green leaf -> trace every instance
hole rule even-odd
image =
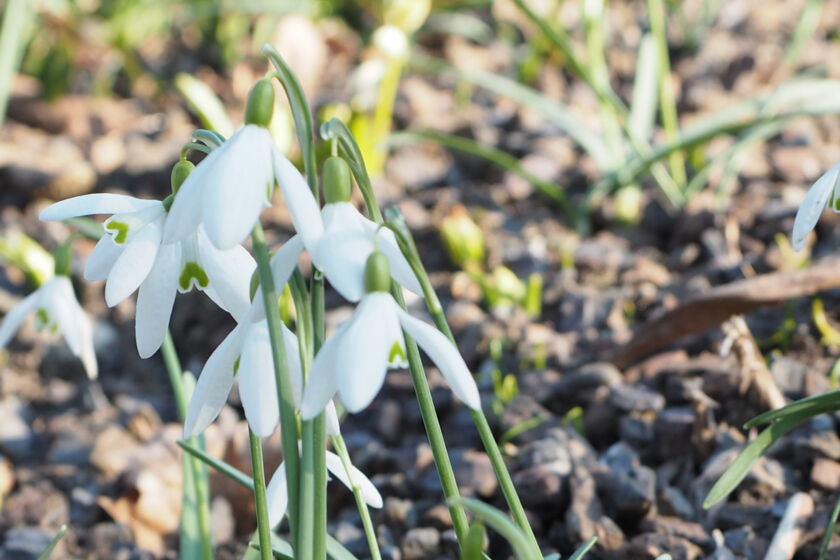
[[[295,124],[296,133],[303,157],[304,165],[307,181],[316,199],[319,200],[316,156],[315,151],[313,118],[306,97],[300,84],[295,75],[277,51],[270,44],[264,44],[261,50],[264,55],[269,58],[276,70],[276,77],[283,87],[287,96]]]
[[[49,559],[53,551],[65,534],[67,530],[67,525],[62,525],[58,532],[51,541],[47,547],[38,558],[38,560],[45,560]]]
[[[708,509],[723,499],[737,487],[749,473],[752,468],[759,459],[773,443],[793,429],[804,420],[813,416],[807,411],[803,413],[787,415],[771,425],[763,431],[746,447],[715,484],[710,491],[704,502],[703,507]]]
[[[837,520],[840,515],[840,497],[839,495],[829,519],[819,557],[819,560],[824,560],[826,557],[832,536],[833,536]]]
[[[572,208],[566,197],[565,192],[557,185],[542,180],[531,173],[523,167],[519,160],[507,153],[467,138],[433,131],[406,131],[392,135],[389,142],[393,145],[400,145],[425,140],[432,141],[444,147],[464,152],[488,161],[519,176],[533,185],[537,190],[557,204],[571,216]]]
[[[499,533],[507,540],[519,560],[543,560],[539,551],[535,551],[528,539],[515,523],[499,510],[478,500],[460,497],[447,500],[450,504],[454,503],[462,506]]]
[[[628,121],[628,125],[631,131],[640,138],[651,138],[656,115],[658,96],[657,69],[658,65],[656,42],[650,34],[646,34],[642,37],[638,51],[636,71],[634,82],[632,99]]]
[[[471,525],[462,549],[461,560],[482,560],[484,555],[484,549],[486,534],[485,526],[480,521],[476,521]]]
[[[801,399],[778,409],[766,412],[753,418],[744,425],[745,429],[752,428],[782,419],[791,415],[808,415],[805,417],[811,417],[840,410],[840,391],[832,391],[827,393]]]
[[[208,86],[190,74],[180,73],[175,78],[174,83],[176,88],[206,128],[216,131],[228,138],[234,131],[234,127],[227,114],[221,101]]]
[[[592,537],[585,543],[578,548],[569,558],[569,560],[578,560],[584,557],[591,548],[595,545],[597,541],[597,537]]]
[[[232,466],[211,456],[207,453],[182,440],[175,442],[183,449],[190,454],[196,457],[225,476],[237,483],[253,491],[253,479]]]
[[[103,225],[97,221],[87,217],[75,217],[65,220],[67,224],[72,226],[78,230],[84,237],[97,242],[105,232]]]

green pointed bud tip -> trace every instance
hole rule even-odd
[[[69,243],[64,243],[57,248],[54,253],[54,272],[56,276],[69,276],[70,265],[72,258],[72,254]]]
[[[170,179],[172,193],[175,195],[189,175],[195,168],[194,164],[187,160],[179,160],[172,168]]]
[[[245,114],[245,120],[246,124],[264,127],[268,127],[273,115],[274,103],[274,90],[270,79],[265,78],[258,81],[251,90],[247,102]]]
[[[255,270],[252,275],[250,282],[249,295],[250,300],[253,301],[257,290],[260,285],[260,280],[259,275],[257,270]]]
[[[365,268],[364,279],[365,289],[367,293],[380,292],[389,292],[391,282],[389,262],[383,253],[375,251],[368,257]]]
[[[325,199],[328,204],[332,203],[349,202],[352,188],[351,173],[350,168],[342,157],[332,156],[324,163],[322,175]]]

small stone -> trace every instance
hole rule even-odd
[[[485,453],[468,449],[463,451],[453,451],[452,456],[452,464],[456,479],[463,494],[474,493],[481,497],[486,498],[492,497],[498,487],[498,481],[489,458]]]
[[[671,486],[667,486],[661,491],[659,502],[659,508],[662,514],[667,515],[674,515],[684,519],[692,519],[694,516],[694,509],[691,503],[688,499],[678,488]]]
[[[28,560],[39,557],[49,544],[52,537],[39,527],[29,526],[12,528],[6,534],[5,540],[0,551],[2,551],[2,558],[10,560]]]
[[[663,409],[665,405],[665,398],[660,394],[642,386],[636,386],[623,384],[612,387],[608,399],[608,403],[624,412],[659,411]]]
[[[29,411],[17,397],[11,396],[5,398],[0,404],[0,448],[15,460],[26,458],[32,452],[34,444],[34,436],[28,419]]]
[[[840,485],[840,463],[826,458],[816,458],[811,471],[811,480],[813,484],[825,490],[832,491],[836,491]]]
[[[235,524],[233,510],[230,502],[225,498],[221,496],[217,496],[212,499],[210,506],[210,521],[212,541],[214,545],[222,544],[227,542],[234,538],[235,534]]]
[[[404,560],[422,560],[435,557],[439,553],[440,541],[440,533],[436,529],[429,527],[417,527],[408,531],[403,538],[401,544],[401,549]]]
[[[528,508],[547,510],[557,513],[562,512],[568,499],[564,475],[552,470],[548,465],[543,464],[520,471],[514,474],[513,481],[523,505]]]
[[[402,417],[402,407],[395,400],[385,400],[378,409],[378,418],[375,424],[376,433],[387,443],[392,445],[398,443],[403,432]]]
[[[664,460],[675,456],[686,455],[691,456],[693,452],[692,436],[695,424],[695,416],[693,410],[687,407],[675,407],[666,409],[659,413],[654,423],[655,440],[659,456]]]

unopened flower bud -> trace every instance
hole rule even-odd
[[[180,160],[173,166],[170,177],[172,194],[176,194],[183,183],[195,168],[194,164],[187,160]]]
[[[259,126],[267,128],[272,118],[274,106],[274,90],[270,79],[265,78],[258,81],[251,90],[248,97],[245,114],[245,120],[246,124]]]
[[[327,204],[345,202],[349,202],[352,188],[351,173],[350,169],[345,160],[340,157],[332,156],[324,162],[322,177],[325,199]]]
[[[441,227],[441,235],[451,260],[458,266],[463,267],[468,263],[481,263],[484,259],[485,249],[484,236],[482,231],[472,219],[465,207],[459,205],[455,207],[443,221]]]
[[[382,253],[378,251],[374,251],[368,258],[366,263],[364,275],[364,283],[366,293],[381,292],[388,292],[391,284],[390,266],[387,257]]]

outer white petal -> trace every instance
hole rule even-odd
[[[155,261],[161,243],[161,222],[153,222],[140,229],[126,244],[122,253],[117,259],[112,268],[107,280],[105,292],[105,298],[109,308],[114,306],[131,295],[147,277]]]
[[[832,195],[840,180],[840,161],[838,163],[818,179],[809,190],[795,217],[792,235],[792,245],[797,252],[804,247],[807,236],[813,229]]]
[[[89,378],[93,379],[97,377],[98,370],[93,341],[93,328],[90,320],[76,299],[69,277],[63,276],[58,276],[51,281],[52,286],[49,295],[49,306],[48,313],[52,313],[60,331],[64,337],[72,353],[81,359]]]
[[[260,437],[268,437],[279,423],[279,410],[270,339],[266,320],[246,325],[243,334],[241,354],[237,376],[239,381],[239,390],[248,423],[255,434]]]
[[[195,231],[202,219],[201,208],[208,184],[217,172],[216,164],[231,147],[230,140],[224,143],[205,157],[188,176],[179,189],[170,208],[163,234],[163,243],[168,244],[183,240]]]
[[[40,217],[41,221],[51,221],[64,220],[79,216],[98,214],[114,214],[138,211],[156,205],[161,205],[160,201],[139,199],[125,195],[106,193],[95,193],[71,198],[53,204],[42,211]]]
[[[7,345],[28,315],[36,311],[41,303],[41,299],[43,295],[44,285],[42,287],[26,297],[22,300],[11,310],[6,315],[0,325],[0,350]]]
[[[280,294],[294,271],[304,247],[302,237],[297,234],[288,240],[271,258],[271,267],[277,293]]]
[[[366,295],[362,300],[341,340],[336,360],[338,369],[336,373],[338,393],[349,412],[355,413],[367,407],[382,387],[387,369],[389,351],[395,341],[402,336],[395,310],[396,306],[390,294],[380,292]]]
[[[283,193],[284,201],[289,211],[296,230],[301,236],[306,247],[311,248],[324,230],[322,220],[318,206],[307,183],[293,164],[274,148],[272,152],[272,157],[274,169],[274,176]]]
[[[239,354],[242,326],[237,326],[222,342],[210,356],[199,377],[189,405],[184,425],[184,437],[189,438],[197,435],[204,431],[215,419],[221,411],[226,402],[234,381],[234,364]]]
[[[160,347],[166,334],[177,291],[177,287],[181,258],[180,244],[170,244],[161,246],[151,270],[139,288],[136,309],[135,333],[138,352],[141,358],[147,358],[154,354]]]
[[[272,160],[273,139],[267,129],[254,125],[247,125],[228,140],[230,148],[214,162],[214,173],[206,177],[203,190],[202,219],[209,238],[220,249],[233,248],[245,239],[252,231],[261,211],[268,206],[274,182]]]
[[[350,325],[349,321],[341,326],[324,344],[314,359],[300,405],[301,416],[303,420],[309,420],[321,413],[336,393],[337,353],[346,327]]]
[[[303,384],[303,376],[301,362],[299,343],[296,335],[283,324],[282,329],[284,341],[284,345],[292,390],[293,401],[298,408],[302,400]]]
[[[325,205],[321,212],[325,230],[328,231],[337,231],[341,230],[348,231],[367,231],[362,221],[367,220],[359,212],[351,202],[339,202]]]
[[[385,255],[389,262],[392,278],[399,284],[403,286],[412,292],[422,297],[424,295],[420,284],[407,260],[398,246],[395,235],[390,229],[383,228],[378,232],[379,242],[379,250]],[[367,221],[373,228],[372,232],[376,231],[376,225],[372,222]]]
[[[341,436],[339,421],[334,402],[331,399],[327,404],[325,410],[325,416],[326,432],[328,436]]]
[[[288,506],[288,492],[285,465],[282,461],[270,480],[266,490],[266,495],[269,523],[272,528],[281,522]]]
[[[256,264],[253,258],[244,247],[238,245],[226,250],[217,249],[203,231],[200,226],[196,233],[199,256],[199,265],[206,271],[212,292],[218,296],[217,304],[228,312],[239,322],[251,305],[250,294],[250,282]]]
[[[415,339],[417,343],[426,353],[438,368],[456,395],[470,407],[477,410],[481,408],[480,396],[475,382],[458,350],[452,342],[438,330],[432,326],[411,316],[397,306],[396,302],[392,301],[393,307],[397,312],[402,328]]]
[[[84,275],[85,280],[92,282],[104,280],[107,278],[114,264],[123,251],[124,247],[116,244],[111,235],[103,235],[97,243],[90,255],[86,264]]]
[[[364,294],[364,268],[367,259],[374,249],[373,241],[363,232],[332,231],[324,234],[310,251],[313,262],[324,274],[335,289],[348,301],[359,301]]]
[[[349,476],[339,456],[327,450],[326,455],[326,468],[347,487],[352,491],[354,485],[360,488],[363,498],[368,505],[375,508],[381,508],[383,505],[383,500],[379,492],[370,480],[358,469],[351,465]]]

